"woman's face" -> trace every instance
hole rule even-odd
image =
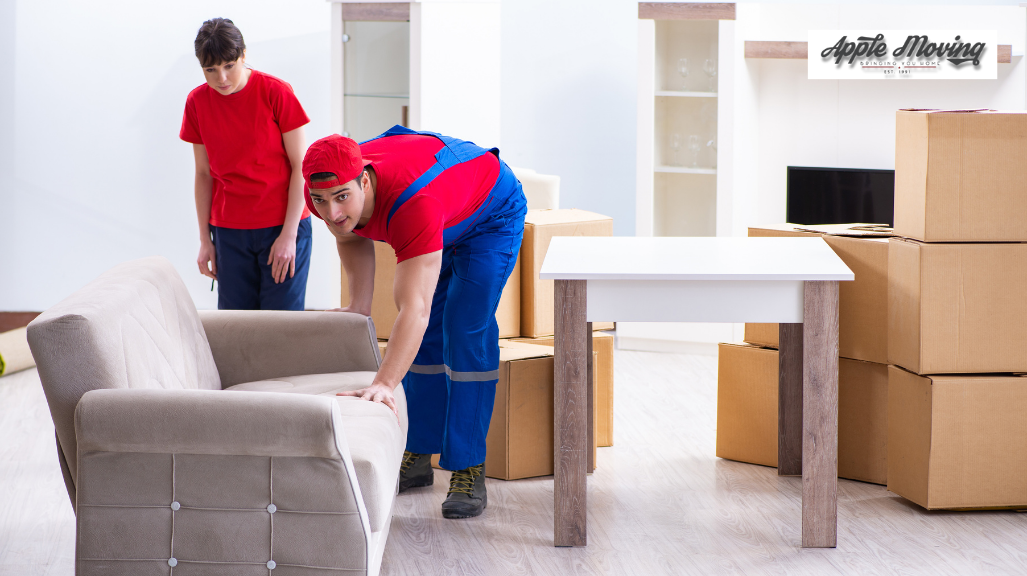
[[[245,53],[234,61],[226,62],[203,68],[203,72],[208,85],[222,95],[227,95],[237,92],[243,88],[248,78],[245,65]]]

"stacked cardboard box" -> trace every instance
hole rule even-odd
[[[594,427],[597,445],[601,447],[613,446],[613,400],[614,390],[613,386],[614,368],[614,335],[608,332],[596,331],[593,334],[593,350],[596,356],[596,362],[594,366],[594,372],[596,380],[596,392],[594,398]],[[552,347],[554,343],[554,337],[544,337],[540,338],[528,338],[512,339],[512,341],[521,342]]]
[[[487,477],[508,480],[551,475],[554,469],[553,431],[554,421],[553,405],[554,389],[554,356],[552,347],[501,339],[499,376],[494,407],[486,444],[485,472]],[[385,355],[387,343],[379,341],[380,354]],[[433,464],[438,467],[438,455],[434,455]],[[596,455],[596,445],[593,441],[593,462]],[[598,382],[594,378],[593,391]],[[593,351],[593,362],[598,354]]]
[[[821,236],[855,274],[855,281],[839,283],[839,477],[883,484],[887,482],[887,285],[889,228],[880,225],[860,224],[809,226],[782,224],[749,229],[749,237]],[[718,457],[772,466],[777,466],[778,324],[746,324],[744,341],[761,348],[721,344],[718,396]]]
[[[895,238],[889,244],[889,358],[893,365],[889,371],[889,489],[926,508],[1027,507],[1027,459],[1021,447],[1027,444],[1027,380],[1016,373],[1027,372],[1027,187],[1027,114],[1022,112],[905,110],[897,112],[895,214]]]
[[[778,454],[778,350],[747,344],[720,344],[718,363],[718,402],[716,455],[721,458],[776,467]],[[882,484],[887,482],[887,439],[888,365],[839,358],[838,477]]]
[[[613,236],[613,218],[578,209],[528,210],[525,220],[524,236],[516,266],[504,289],[496,315],[501,339],[517,339],[501,341],[501,376],[488,440],[487,475],[494,478],[511,479],[550,474],[553,469],[553,391],[554,280],[540,280],[539,272],[552,238],[559,236]],[[613,323],[594,323],[595,395],[595,445],[613,446],[613,336],[599,331],[613,329]],[[375,242],[376,267],[372,317],[380,339],[388,339],[398,313],[393,296],[396,261],[395,253],[388,244]],[[349,304],[348,282],[342,270],[342,304]]]
[[[391,331],[398,315],[394,297],[394,284],[397,261],[396,253],[389,244],[382,242],[374,242],[375,250],[375,275],[371,317],[374,323],[378,338],[387,340],[391,335]],[[520,335],[520,286],[519,275],[521,262],[519,258],[514,269],[504,288],[496,314],[500,338],[515,337]],[[346,307],[350,301],[349,287],[345,269],[340,267],[341,273],[341,304]]]

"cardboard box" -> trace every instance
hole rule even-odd
[[[749,237],[821,235],[825,241],[855,274],[854,282],[839,282],[839,356],[883,364],[888,364],[888,284],[887,280],[889,251],[887,237],[891,235],[891,229],[880,225],[860,224],[831,225],[808,227],[787,224],[749,229]],[[746,323],[744,338],[746,342],[768,347],[778,348],[778,325]]]
[[[777,467],[778,421],[778,351],[754,346],[721,343],[719,347],[718,362],[717,419],[716,457],[773,467]]]
[[[1027,112],[916,110],[900,110],[896,115],[895,230],[898,235],[930,242],[1027,241],[1027,162]]]
[[[520,336],[530,338],[554,335],[554,280],[539,280],[540,269],[552,238],[558,236],[613,236],[613,218],[582,210],[572,209],[528,210],[520,254],[521,262],[521,272]],[[613,328],[612,322],[593,323],[593,330],[608,330]]]
[[[378,338],[388,339],[398,314],[394,299],[394,282],[397,263],[395,252],[391,246],[383,242],[374,242],[376,262],[375,278],[371,317],[374,322]],[[520,258],[514,268],[504,288],[496,314],[500,338],[520,336]],[[342,278],[341,299],[342,306],[347,306],[350,301],[349,288],[345,269],[340,266]]]
[[[718,385],[717,457],[773,467],[777,466],[778,421],[778,351],[749,345],[719,344]],[[880,484],[887,482],[888,365],[841,358],[839,362],[839,408],[838,477]]]
[[[1027,379],[1021,376],[979,376],[965,375],[921,376],[891,365],[889,372],[888,489],[928,509],[951,508],[1022,508],[1027,507],[1027,435]]]
[[[1027,372],[1027,244],[930,244],[904,239],[892,239],[889,245],[889,356],[891,363],[920,374],[964,373]]]
[[[487,440],[485,468],[487,477],[507,480],[550,475],[554,473],[553,431],[554,427],[554,351],[552,347],[505,340],[500,342],[500,368],[495,401]],[[379,342],[379,348],[384,356],[388,343]],[[439,458],[436,454],[431,462],[438,468]],[[596,446],[593,440],[593,457],[595,462]],[[592,360],[597,361],[595,351]]]
[[[596,361],[594,368],[596,383],[596,392],[594,398],[594,427],[597,445],[601,447],[613,446],[614,368],[614,337],[612,333],[595,331],[593,335],[593,350],[596,355]],[[512,339],[512,341],[547,346],[554,346],[554,337],[545,337],[532,339]]]

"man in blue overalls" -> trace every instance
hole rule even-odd
[[[339,254],[346,272],[352,301],[343,310],[370,315],[373,292],[375,261],[373,241],[388,241],[398,255],[394,291],[398,312],[385,358],[371,386],[348,394],[396,408],[392,391],[402,381],[407,398],[410,425],[400,478],[400,491],[434,483],[430,455],[441,453],[440,466],[454,471],[442,513],[447,519],[480,516],[487,503],[484,478],[485,442],[493,407],[499,367],[498,327],[495,316],[503,288],[514,267],[521,243],[527,204],[521,186],[496,149],[488,150],[458,139],[396,126],[378,137],[359,145],[337,134],[317,141],[307,151],[303,163],[308,205],[336,237]]]

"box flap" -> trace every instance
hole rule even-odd
[[[900,109],[899,112],[906,112],[930,114],[959,113],[969,113],[992,112],[995,110],[980,108],[982,109],[917,109]]]
[[[554,347],[504,340],[500,340],[500,361],[513,361],[534,358],[550,357],[554,355]]]
[[[853,224],[840,224],[805,226],[796,226],[796,230],[819,233],[834,236],[863,237],[878,237],[885,238],[895,236],[893,229],[886,224],[855,223]]]
[[[833,224],[805,225],[785,223],[749,227],[748,237],[760,237],[784,235],[790,236],[804,234],[815,234],[839,236],[864,237],[876,237],[887,238],[895,235],[892,228],[885,224],[861,223]]]

